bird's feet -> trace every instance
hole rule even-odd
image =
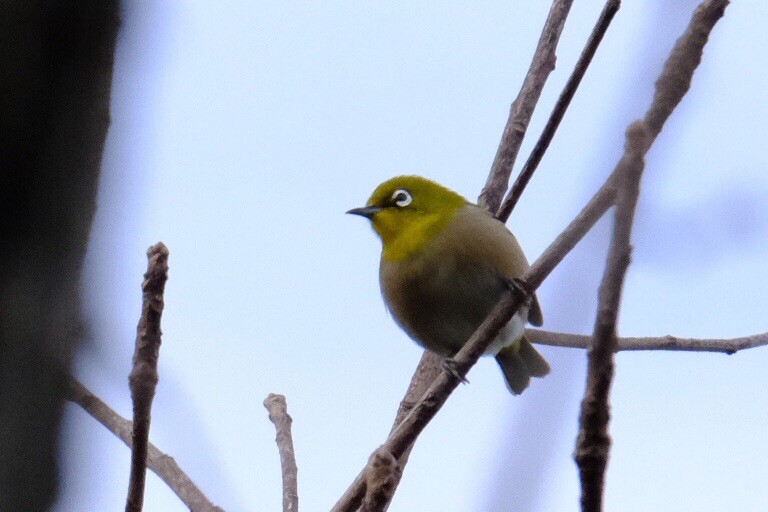
[[[510,279],[504,279],[505,285],[516,295],[523,297],[527,297],[526,303],[531,303],[531,293],[529,289],[528,283],[522,279],[518,278],[514,278]]]
[[[445,358],[442,363],[443,370],[456,379],[462,383],[467,384],[470,382],[459,371],[457,362],[451,358]]]

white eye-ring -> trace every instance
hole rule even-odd
[[[409,205],[412,201],[412,197],[409,191],[402,189],[400,189],[395,191],[392,195],[391,200],[399,207],[404,207]]]

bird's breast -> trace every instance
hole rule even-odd
[[[499,300],[505,288],[503,281],[495,269],[460,257],[458,253],[446,251],[432,251],[427,254],[419,254],[397,262],[382,260],[380,271],[381,290],[387,307],[396,321],[413,339],[426,348],[446,356],[454,354],[472,334]],[[497,352],[513,332],[504,331],[499,337],[492,350]],[[520,329],[524,324],[524,311],[519,318]],[[511,321],[507,328],[514,328],[516,338],[518,329]]]

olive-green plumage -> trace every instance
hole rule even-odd
[[[348,211],[369,218],[383,245],[380,267],[380,284],[385,303],[395,320],[418,344],[445,357],[453,356],[469,338],[499,300],[510,280],[521,276],[530,267],[516,239],[504,224],[458,194],[434,182],[418,176],[400,176],[386,181],[377,187],[365,207]],[[502,370],[509,388],[515,394],[519,394],[528,386],[531,376],[541,377],[549,373],[549,365],[524,336],[525,321],[540,326],[544,320],[535,295],[530,304],[520,309],[493,341],[486,353],[494,355]]]

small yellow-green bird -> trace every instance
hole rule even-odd
[[[497,303],[512,280],[521,276],[530,267],[519,244],[505,225],[478,206],[439,184],[420,176],[399,176],[384,182],[376,188],[365,207],[351,209],[347,213],[367,217],[382,241],[380,268],[380,286],[387,308],[404,331],[421,346],[445,357],[452,357],[469,338]],[[547,361],[537,352],[524,335],[525,320],[538,327],[544,320],[535,295],[528,305],[524,305],[493,340],[486,353],[495,357],[513,394],[520,394],[529,384],[531,376],[542,377],[551,371]]]

